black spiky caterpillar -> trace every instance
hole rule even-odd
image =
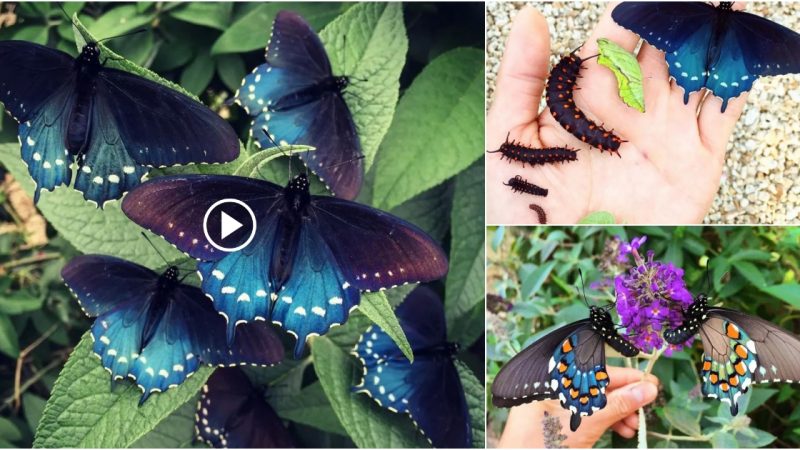
[[[563,128],[582,141],[603,151],[608,151],[619,156],[618,149],[623,141],[611,131],[607,130],[591,120],[576,106],[573,96],[573,92],[582,64],[584,60],[577,56],[577,50],[563,58],[554,66],[548,78],[546,88],[546,102],[553,116]]]
[[[501,159],[508,159],[509,162],[514,161],[521,162],[523,165],[528,164],[532,166],[575,161],[577,160],[577,150],[560,147],[534,148],[513,140],[509,140],[511,134],[509,133],[504,143],[495,151],[489,151],[486,153],[501,153]]]
[[[543,208],[540,206],[536,204],[530,204],[529,207],[532,210],[537,214],[538,218],[540,224],[547,224],[547,217],[545,212]]]
[[[548,194],[548,190],[540,187],[525,180],[519,174],[513,178],[509,179],[508,183],[504,183],[504,185],[509,186],[516,193],[520,192],[532,195],[546,197]]]

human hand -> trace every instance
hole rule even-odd
[[[547,22],[534,8],[527,7],[518,13],[509,35],[497,80],[494,100],[487,116],[486,149],[495,151],[510,133],[511,139],[533,147],[568,147],[580,150],[576,162],[524,168],[520,163],[502,160],[499,153],[487,154],[487,222],[508,224],[537,223],[536,216],[527,205],[538,203],[547,213],[549,223],[574,224],[590,212],[607,211],[613,214],[617,223],[699,223],[705,216],[719,187],[727,142],[746,102],[747,94],[731,100],[725,113],[721,113],[721,100],[702,91],[690,94],[688,106],[683,103],[684,90],[670,80],[664,54],[645,42],[637,57],[642,70],[646,112],[641,113],[625,105],[619,97],[615,78],[611,71],[592,60],[584,62],[574,95],[576,104],[591,118],[626,141],[619,148],[619,157],[584,144],[561,127],[546,108],[540,115],[538,109],[548,73],[550,47]],[[615,4],[610,4],[578,55],[584,58],[597,54],[597,39],[603,36],[632,52],[640,39],[637,35],[617,25],[610,16]],[[514,193],[502,184],[517,175],[550,191],[544,198]]]
[[[562,432],[567,437],[562,445],[572,448],[591,448],[606,430],[610,428],[625,438],[633,438],[639,426],[637,409],[654,401],[657,395],[659,381],[655,376],[648,374],[642,382],[643,372],[635,369],[608,366],[609,384],[606,389],[607,406],[590,416],[583,417],[580,427],[574,432],[569,431],[570,411],[562,408],[558,400],[537,401],[512,408],[498,446],[518,448],[544,448],[543,423],[544,412],[560,420]]]

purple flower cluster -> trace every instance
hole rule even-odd
[[[644,352],[651,352],[662,347],[664,343],[661,335],[665,327],[670,328],[678,327],[683,319],[682,311],[692,303],[691,293],[687,289],[683,279],[684,271],[672,264],[654,260],[654,251],[648,251],[644,260],[638,250],[646,240],[646,235],[620,245],[619,262],[626,262],[629,256],[633,258],[633,266],[626,272],[615,277],[614,281],[616,292],[616,308],[622,324],[626,329],[628,337],[634,345]],[[683,346],[671,346],[664,352],[668,355]],[[691,340],[684,345],[691,345]]]

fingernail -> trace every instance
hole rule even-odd
[[[638,404],[643,404],[647,403],[651,401],[656,397],[657,393],[657,388],[654,384],[647,382],[638,382],[630,387],[629,391],[631,396],[636,402]]]

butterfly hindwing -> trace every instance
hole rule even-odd
[[[446,342],[446,329],[442,304],[438,296],[426,287],[417,287],[396,310],[397,317],[408,339],[415,357],[414,362],[410,363],[390,337],[378,326],[370,326],[360,338],[353,353],[361,360],[363,368],[363,379],[353,390],[366,393],[383,407],[395,412],[408,414],[435,447],[448,448],[466,448],[471,446],[471,423],[462,384]]]

